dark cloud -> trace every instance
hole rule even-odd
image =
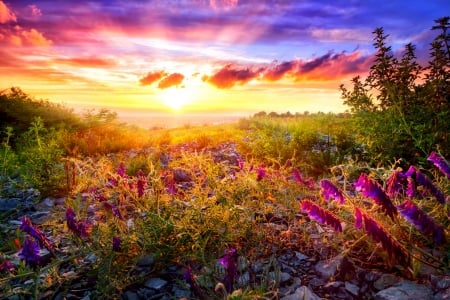
[[[298,62],[296,61],[286,61],[272,67],[267,68],[264,73],[264,79],[268,80],[269,81],[275,81],[279,80],[283,77],[288,73],[295,72],[298,66]]]
[[[142,85],[150,85],[155,82],[159,80],[164,76],[167,74],[163,71],[156,71],[154,72],[149,72],[147,75],[140,79],[141,86]]]
[[[185,77],[182,74],[178,73],[173,73],[165,77],[159,82],[158,87],[158,88],[163,89],[169,88],[169,87],[173,86],[177,86],[181,84]]]
[[[255,71],[248,68],[241,68],[235,67],[230,64],[228,64],[221,69],[213,75],[209,77],[204,75],[203,80],[210,83],[215,86],[223,89],[230,88],[237,84],[242,85],[255,78],[264,70],[261,68]]]

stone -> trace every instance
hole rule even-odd
[[[432,299],[433,295],[431,288],[427,286],[406,280],[404,280],[386,289],[382,290],[375,294],[374,300],[403,300],[426,299]]]
[[[439,292],[435,294],[433,300],[450,300],[450,288],[446,288],[448,289]]]
[[[16,208],[16,207],[20,205],[21,199],[17,198],[12,198],[6,199],[0,198],[0,211],[8,211]]]
[[[315,269],[315,270],[324,280],[328,280],[332,277],[333,277],[338,273],[338,269],[342,263],[344,257],[343,255],[339,255],[329,260],[326,260],[320,261],[316,264]]]
[[[397,283],[401,280],[400,278],[394,275],[390,274],[382,274],[374,283],[374,288],[379,291],[382,290],[383,290]]]
[[[168,282],[160,278],[151,278],[145,282],[144,285],[146,287],[151,289],[158,290],[162,289]]]
[[[296,289],[294,293],[280,298],[280,300],[319,300],[323,299],[318,296],[306,286],[302,286],[297,289]]]
[[[139,259],[137,263],[137,266],[142,267],[149,267],[154,265],[155,261],[154,257],[152,255],[148,255]]]
[[[130,291],[126,291],[123,296],[124,296],[125,300],[140,300],[140,298],[137,293]]]
[[[359,287],[356,285],[349,282],[345,282],[345,288],[348,292],[354,296],[358,296],[359,292]]]
[[[188,182],[192,181],[192,175],[187,171],[183,169],[178,168],[173,170],[173,178],[176,183],[187,182]]]

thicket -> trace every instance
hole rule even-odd
[[[348,89],[343,85],[340,86],[344,103],[350,107],[350,112],[354,115],[355,129],[359,138],[365,145],[373,163],[385,164],[400,159],[406,162],[422,165],[426,165],[426,156],[432,151],[437,151],[448,157],[450,153],[450,52],[449,48],[450,40],[450,17],[444,17],[435,21],[436,25],[431,28],[439,32],[430,45],[428,65],[424,66],[420,65],[416,56],[416,47],[411,43],[406,45],[400,58],[396,57],[388,43],[389,35],[385,33],[382,27],[378,28],[373,32],[375,36],[373,44],[376,50],[376,55],[368,76],[364,79],[359,76],[352,78],[352,88]]]

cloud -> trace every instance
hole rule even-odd
[[[242,85],[255,78],[263,71],[263,69],[259,69],[255,71],[248,68],[241,68],[235,67],[230,64],[228,64],[211,76],[203,76],[203,80],[219,88],[224,89],[230,88],[237,84]]]
[[[96,57],[80,57],[76,58],[63,58],[55,59],[54,61],[58,63],[65,64],[77,67],[99,68],[106,67],[114,66],[115,64],[114,60],[100,58]]]
[[[38,18],[38,17],[42,16],[42,12],[41,11],[35,4],[30,4],[32,5],[28,5],[27,8],[32,17]]]
[[[0,24],[5,24],[9,22],[15,22],[17,21],[17,17],[16,16],[8,7],[4,2],[0,0]]]
[[[272,67],[267,68],[264,73],[264,79],[265,79],[269,81],[277,81],[284,77],[286,74],[297,71],[298,65],[298,61],[286,61]]]
[[[159,82],[158,87],[158,88],[163,89],[169,88],[169,87],[173,86],[177,86],[182,83],[182,82],[184,79],[184,75],[183,75],[179,73],[173,73],[165,77]]]
[[[29,30],[21,30],[20,33],[21,36],[23,41],[27,44],[33,46],[48,46],[52,44],[52,41],[45,38],[42,33],[33,28]]]
[[[146,85],[150,85],[159,80],[164,76],[166,75],[166,72],[162,71],[157,71],[153,72],[150,72],[145,76],[140,79],[140,81],[141,85],[145,86]]]

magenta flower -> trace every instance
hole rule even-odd
[[[264,167],[264,165],[260,165],[257,170],[257,181],[261,181],[263,178],[267,177],[267,173]]]
[[[124,162],[121,162],[119,165],[119,166],[116,172],[119,176],[123,178],[127,178],[128,177],[126,173],[126,167]]]
[[[23,260],[29,265],[33,267],[37,266],[37,263],[38,265],[40,258],[40,254],[39,256],[40,249],[37,241],[35,241],[32,237],[28,236],[26,236],[22,249],[19,253],[19,257]]]
[[[109,202],[103,202],[103,207],[108,210],[110,210],[113,214],[113,215],[119,219],[123,220],[124,219],[122,214],[118,207],[116,205],[108,203]]]
[[[342,232],[342,226],[340,220],[330,212],[321,208],[310,201],[308,200],[302,200],[301,203],[301,209],[307,213],[310,217],[320,223],[329,225],[330,226],[337,232]]]
[[[404,192],[404,188],[407,184],[407,177],[404,173],[399,170],[395,170],[388,179],[387,181],[387,185],[386,192],[389,197],[394,198],[396,197]]]
[[[243,171],[244,167],[244,161],[241,159],[237,159],[239,169],[241,170],[239,171]]]
[[[220,259],[220,263],[225,267],[225,271],[224,284],[228,292],[232,292],[233,288],[233,285],[234,281],[238,274],[237,271],[237,264],[238,256],[237,251],[234,245],[229,249],[225,249],[225,255]]]
[[[137,184],[138,197],[142,197],[144,195],[145,189],[147,185],[147,178],[144,173],[140,170],[137,173],[137,179],[138,177]]]
[[[433,237],[435,243],[439,245],[445,243],[445,233],[443,227],[435,223],[435,221],[422,210],[412,202],[407,200],[397,207],[403,217],[417,228],[417,229],[425,234]]]
[[[361,191],[364,197],[371,198],[376,204],[380,205],[385,214],[390,217],[393,221],[396,214],[397,214],[397,210],[389,198],[378,183],[372,180],[364,173],[362,173],[359,178],[357,182],[354,183],[356,189]]]
[[[329,201],[330,198],[333,198],[338,201],[339,204],[344,204],[345,201],[342,193],[331,181],[324,179],[320,181],[320,183],[322,191],[323,196],[324,196],[326,201]]]
[[[121,250],[121,242],[122,242],[120,237],[118,236],[114,236],[112,240],[112,250],[115,252],[120,252]]]
[[[175,181],[173,177],[169,177],[166,181],[166,190],[169,195],[176,195],[178,192],[177,187]]]
[[[84,238],[88,237],[91,230],[91,225],[86,222],[84,222],[76,220],[76,215],[74,211],[70,206],[66,210],[66,221],[69,229],[80,238]]]
[[[295,180],[300,185],[304,185],[310,189],[312,190],[315,189],[314,181],[311,177],[307,179],[304,179],[298,169],[294,168],[293,171],[293,176]]]
[[[376,221],[372,219],[365,213],[359,210],[359,208],[355,207],[355,227],[359,229],[363,229],[375,242],[380,242],[384,250],[388,253],[391,260],[395,260],[403,266],[409,265],[410,259],[409,255],[399,243],[380,225]]]
[[[431,153],[427,159],[427,160],[431,162],[445,175],[449,178],[450,178],[450,163],[443,157],[439,154],[434,152],[431,152]]]
[[[0,273],[5,273],[12,272],[15,268],[14,266],[9,260],[5,259],[0,265]]]
[[[424,186],[424,193],[428,192],[430,194],[435,197],[437,201],[444,205],[446,201],[444,193],[440,189],[435,186],[429,177],[424,174],[418,169],[414,166],[411,166],[405,174],[410,177],[411,177],[414,183],[414,187],[411,182],[411,187],[408,186],[408,195],[415,195],[416,190],[411,190],[414,188],[417,186]]]
[[[21,220],[21,224],[20,228],[23,232],[27,233],[31,236],[36,239],[41,247],[45,247],[48,250],[53,254],[54,254],[55,249],[53,244],[46,236],[44,232],[37,228],[33,226],[32,222],[31,221],[27,216],[23,216]]]

